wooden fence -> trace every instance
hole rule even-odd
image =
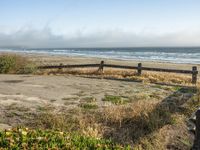
[[[165,72],[174,73],[191,74],[192,76],[192,83],[195,84],[197,83],[197,77],[198,73],[197,66],[193,66],[192,69],[193,70],[186,70],[170,69],[158,68],[144,67],[143,68],[142,63],[138,63],[138,66],[129,66],[119,65],[109,64],[105,64],[102,60],[100,64],[85,64],[67,65],[59,64],[61,65],[55,65],[39,66],[38,69],[54,69],[71,68],[100,68],[97,70],[102,71],[103,71],[104,67],[112,68],[125,69],[133,69],[137,70],[139,76],[140,75],[142,74],[142,71],[148,71]]]

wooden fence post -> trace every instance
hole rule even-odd
[[[200,148],[200,109],[198,109],[196,113],[196,121],[195,126],[196,124],[195,134],[195,138],[194,143],[192,149],[193,150],[199,150]]]
[[[138,72],[139,77],[142,73],[142,63],[138,63],[138,70],[137,68]]]
[[[192,69],[193,73],[192,71],[192,84],[196,84],[197,82],[197,77],[198,71],[197,70],[197,66],[193,66]]]
[[[99,71],[103,73],[104,65],[104,61],[101,61],[98,71]]]

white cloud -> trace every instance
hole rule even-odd
[[[48,48],[57,47],[114,47],[149,46],[200,46],[200,31],[194,31],[189,32],[186,30],[179,31],[171,33],[167,33],[151,32],[147,32],[143,31],[139,33],[139,32],[136,33],[120,29],[105,30],[87,31],[78,30],[74,32],[67,34],[60,35],[54,34],[50,28],[46,27],[42,29],[36,29],[29,27],[25,27],[11,33],[0,32],[0,47],[12,47],[16,46],[32,48],[31,47],[37,48],[50,47]]]

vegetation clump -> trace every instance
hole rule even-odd
[[[98,105],[91,103],[84,103],[79,105],[81,106],[79,107],[86,109],[97,109],[98,107]]]
[[[123,147],[119,145],[115,144],[111,141],[110,140],[98,139],[93,138],[80,135],[76,133],[71,133],[63,132],[48,130],[42,130],[38,129],[34,130],[30,130],[26,128],[15,128],[11,130],[1,131],[0,134],[0,149],[14,149],[18,150],[23,149],[95,149],[101,150],[106,149],[131,149],[128,147]]]
[[[40,113],[35,114],[31,117],[20,125],[35,129],[30,131],[25,129],[8,131],[8,133],[0,132],[0,148],[8,149],[12,149],[11,146],[15,145],[14,149],[27,149],[27,147],[22,147],[22,145],[30,147],[33,149],[126,149],[126,144],[131,145],[131,148],[138,150],[147,149],[151,150],[156,149],[168,149],[172,148],[181,149],[190,149],[192,145],[193,140],[187,129],[186,122],[191,115],[199,106],[200,91],[198,86],[196,90],[190,87],[186,88],[182,88],[177,91],[171,92],[171,95],[161,100],[156,100],[152,98],[148,101],[141,100],[133,101],[127,105],[111,105],[103,107],[104,108],[95,109],[89,104],[98,104],[92,101],[87,102],[93,98],[87,98],[76,108],[72,108],[64,111],[62,108],[62,113],[55,111],[50,107],[40,109]],[[116,102],[116,100],[127,99],[123,96],[107,96],[107,100]],[[22,142],[16,139],[24,139],[20,137],[24,132],[27,139]],[[38,136],[41,141],[37,140]],[[104,139],[108,139],[110,140],[102,140]],[[9,145],[10,141],[12,144]]]
[[[106,101],[108,101],[114,104],[118,105],[123,104],[125,104],[130,101],[126,99],[121,98],[123,97],[110,95],[105,95],[105,97],[101,100]]]
[[[36,67],[33,62],[30,61],[26,58],[18,55],[8,54],[2,54],[4,55],[0,55],[0,73],[14,73],[23,74],[34,73],[36,71]]]
[[[93,97],[85,97],[80,100],[86,102],[91,103],[96,102],[96,99]]]

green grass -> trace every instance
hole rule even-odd
[[[79,98],[75,97],[65,97],[63,98],[61,99],[63,100],[67,100],[65,101],[70,100],[77,100]]]
[[[117,105],[124,104],[128,103],[130,101],[126,99],[124,99],[120,96],[106,95],[105,96],[102,100],[105,101],[107,101]]]
[[[85,97],[80,99],[82,100],[80,101],[83,101],[89,103],[96,102],[96,99],[93,97]]]
[[[14,129],[0,132],[0,149],[5,150],[16,149],[14,150],[27,149],[76,149],[80,150],[81,149],[89,149],[93,150],[97,149],[99,150],[108,149],[106,150],[113,149],[130,149],[130,147],[123,147],[112,142],[113,141],[102,139],[97,139],[80,135],[80,134],[75,133],[59,132],[60,131],[44,130],[37,129],[35,130],[31,130],[24,128],[16,128]]]
[[[182,88],[179,86],[174,86],[173,89],[176,91],[178,91]]]
[[[98,107],[98,105],[90,103],[84,103],[79,105],[81,106],[79,107],[86,109],[97,109]]]

